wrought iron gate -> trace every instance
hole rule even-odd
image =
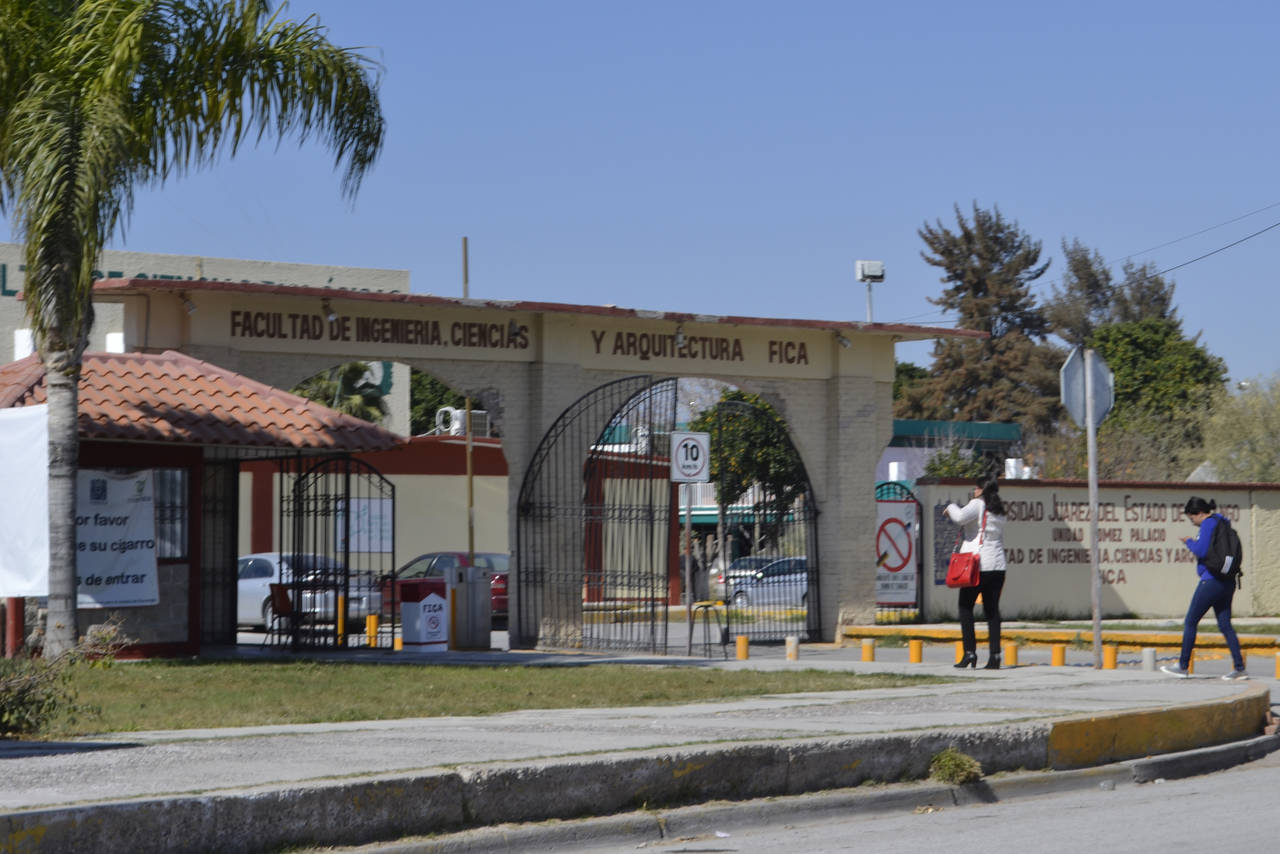
[[[380,617],[395,614],[390,582],[394,569],[394,485],[369,464],[344,455],[317,463],[303,458],[281,463],[280,556],[292,569],[281,581],[287,585],[292,613],[290,619],[277,619],[276,632],[295,649],[364,646],[392,647],[394,627],[388,624],[371,631]]]
[[[510,628],[512,647],[666,651],[668,606],[679,600],[677,538],[672,511],[674,497],[669,477],[669,437],[675,423],[677,380],[638,376],[615,381],[580,398],[564,412],[542,440],[524,477],[518,503],[515,585],[516,606]]]
[[[726,640],[742,634],[754,641],[780,641],[791,635],[803,640],[821,637],[821,618],[816,505],[805,467],[788,434],[785,424],[776,412],[745,400],[721,400],[710,415],[702,418],[710,434],[713,477],[717,493],[717,552],[721,556],[712,592],[726,603]],[[770,461],[759,469],[769,472],[769,478],[743,478],[741,460],[745,455]]]

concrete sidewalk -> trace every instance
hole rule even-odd
[[[273,851],[286,846],[352,844],[489,825],[621,812],[639,807],[763,797],[922,778],[933,755],[952,744],[981,761],[985,774],[1022,769],[1066,770],[1256,738],[1261,732],[1277,684],[1269,670],[1245,684],[1223,682],[1208,662],[1198,668],[1199,678],[1176,679],[1132,666],[1100,671],[1073,659],[1068,667],[1048,667],[1029,649],[1018,668],[956,672],[948,644],[930,645],[923,664],[909,664],[905,649],[879,651],[877,662],[862,662],[860,646],[804,645],[798,662],[786,661],[781,648],[753,648],[747,661],[559,655],[521,652],[395,654],[395,663],[585,666],[604,661],[734,669],[826,668],[864,673],[886,671],[954,677],[953,683],[894,689],[770,696],[726,702],[618,709],[540,710],[489,716],[125,734],[60,743],[0,742],[0,799],[10,851]]]

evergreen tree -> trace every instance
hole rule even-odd
[[[1062,245],[1066,266],[1061,289],[1054,285],[1052,298],[1045,305],[1045,315],[1053,332],[1072,347],[1084,346],[1098,328],[1108,324],[1135,322],[1150,318],[1172,321],[1181,328],[1173,304],[1174,284],[1155,274],[1152,265],[1124,262],[1121,281],[1117,283],[1102,256],[1095,250],[1089,250],[1076,238],[1069,243],[1064,240]]]
[[[1029,431],[1048,428],[1059,416],[1058,370],[1065,355],[1045,341],[1049,326],[1029,287],[1049,266],[1040,262],[1041,244],[995,210],[987,211],[974,205],[970,222],[956,206],[956,230],[926,223],[918,232],[929,250],[921,253],[926,262],[943,270],[944,293],[930,302],[958,315],[959,327],[990,333],[985,340],[946,338],[935,343],[929,377],[906,387],[894,410],[897,417],[939,420],[1019,422]]]

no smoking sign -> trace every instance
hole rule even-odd
[[[691,432],[672,432],[671,437],[671,462],[670,481],[678,483],[709,482],[710,475],[709,433]]]

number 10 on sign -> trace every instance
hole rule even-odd
[[[710,440],[709,433],[687,432],[672,432],[671,437],[671,471],[670,478],[672,482],[681,483],[708,482],[710,478],[710,455],[709,450]]]

